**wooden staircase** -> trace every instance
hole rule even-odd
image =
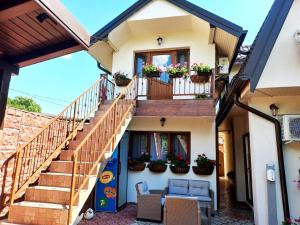
[[[74,224],[80,211],[95,185],[101,162],[111,155],[126,129],[135,110],[136,92],[136,79],[134,79],[118,97],[114,99],[114,86],[107,78],[103,77],[69,106],[39,134],[35,136],[32,140],[17,151],[14,182],[10,203],[8,222],[17,224],[58,225]],[[46,129],[48,136],[43,135]]]

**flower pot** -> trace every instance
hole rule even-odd
[[[212,72],[199,72],[195,75],[191,75],[190,78],[193,83],[205,83],[209,81],[210,77],[212,74]]]
[[[185,174],[189,172],[190,167],[189,166],[184,168],[180,167],[171,166],[170,164],[170,169],[173,173],[180,174]]]
[[[171,78],[182,78],[183,76],[183,74],[181,73],[176,73],[171,75],[170,73],[169,76]]]
[[[160,77],[160,72],[158,71],[154,72],[152,72],[144,75],[147,77],[150,78],[156,77]]]
[[[156,173],[162,173],[166,171],[167,167],[167,165],[161,165],[151,164],[151,162],[148,166],[149,170]]]
[[[198,175],[210,175],[212,174],[214,170],[214,166],[208,167],[203,167],[193,166],[192,169],[193,167],[193,172]]]
[[[128,78],[124,79],[116,79],[115,81],[116,85],[120,87],[124,87],[128,85],[130,83],[131,79],[126,79]]]
[[[128,169],[131,171],[138,171],[136,172],[140,171],[143,171],[145,169],[146,165],[146,163],[142,162],[135,162],[131,163],[128,163]]]

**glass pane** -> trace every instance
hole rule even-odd
[[[133,134],[132,139],[132,158],[135,159],[139,159],[143,154],[147,153],[147,135],[145,134]]]
[[[168,54],[164,55],[156,55],[152,57],[152,64],[158,67],[165,68],[165,69],[172,64],[172,56]],[[161,81],[168,82],[169,82],[169,74],[166,72],[162,72],[161,75]]]
[[[143,66],[146,64],[146,57],[147,56],[143,55],[140,54],[136,56],[136,66],[135,71],[139,77],[142,77]]]
[[[168,149],[168,135],[163,133],[152,133],[151,136],[150,156],[150,159],[153,160],[165,160],[167,159]]]
[[[188,51],[186,50],[181,50],[177,52],[177,63],[180,63],[181,66],[185,66],[185,64],[188,64]]]
[[[173,155],[180,156],[182,156],[184,160],[189,160],[188,157],[188,140],[189,140],[187,135],[173,135],[172,144],[173,149],[172,150]]]

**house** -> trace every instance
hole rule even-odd
[[[97,199],[97,204],[103,208],[113,199],[116,208],[121,208],[124,204],[137,201],[135,186],[138,182],[146,180],[151,189],[162,189],[168,186],[168,178],[209,181],[210,187],[215,194],[214,210],[218,209],[218,202],[222,199],[220,182],[228,180],[235,185],[235,199],[252,207],[255,221],[257,225],[278,224],[286,218],[299,216],[299,203],[298,190],[292,180],[296,179],[299,166],[299,147],[297,142],[282,144],[279,121],[270,114],[270,104],[275,116],[277,105],[281,114],[296,114],[300,111],[297,102],[297,76],[299,47],[292,38],[297,29],[294,21],[299,21],[299,2],[290,0],[276,0],[250,51],[240,48],[247,32],[241,27],[184,0],[140,0],[92,36],[88,50],[98,63],[98,67],[115,78],[105,75],[81,95],[29,142],[20,148],[11,159],[16,160],[11,195],[7,195],[7,200],[10,204],[9,222],[25,224],[73,224],[96,184],[110,184],[104,189],[105,198]],[[194,71],[189,71],[187,78],[175,76],[165,69],[177,64],[181,68],[185,66],[191,67],[195,63],[204,63],[208,69],[204,79],[200,79]],[[197,157],[204,153],[210,160],[216,160],[216,169],[200,175],[194,167]],[[164,162],[176,158],[191,164],[186,171],[177,171]],[[127,85],[116,86],[118,74],[127,74]],[[144,161],[138,171],[133,169],[135,163],[149,157],[151,161],[146,169]],[[159,73],[146,73],[145,66],[150,64],[159,69]],[[114,172],[104,169],[115,164]],[[277,61],[286,60],[285,68]],[[282,71],[292,71],[281,77]],[[228,86],[228,74],[231,80]]]
[[[240,201],[247,201],[254,206],[255,224],[278,224],[286,218],[299,218],[300,206],[299,190],[293,181],[298,179],[300,166],[298,134],[299,124],[299,84],[300,80],[298,76],[299,70],[300,48],[298,36],[299,30],[298,24],[300,6],[299,1],[274,1],[274,3],[249,52],[245,63],[232,80],[229,86],[222,94],[216,119],[219,135],[222,139],[225,162],[228,171],[235,171],[236,179],[237,198]],[[266,175],[266,169],[274,167],[274,180]]]

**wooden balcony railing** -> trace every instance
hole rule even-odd
[[[14,155],[10,157],[11,159],[15,158],[16,160],[13,176],[13,181],[10,200],[10,204],[13,204],[15,199],[21,197],[28,185],[35,182],[38,178],[41,172],[48,167],[52,160],[58,156],[63,148],[67,146],[70,140],[74,138],[78,130],[81,129],[86,120],[92,116],[96,112],[103,100],[109,99],[113,99],[114,95],[114,85],[109,83],[109,81],[105,78],[101,78],[77,98],[68,106],[44,128],[28,142],[16,151]]]
[[[154,78],[138,77],[138,100],[163,99],[195,99],[196,96],[200,95],[204,95],[210,98],[215,98],[215,73],[213,73],[208,82],[198,83],[193,83],[190,78],[185,79],[181,78],[166,79],[163,77],[158,78]]]
[[[98,167],[99,163],[106,152],[112,152],[116,142],[117,135],[121,132],[121,128],[127,118],[133,115],[134,111],[137,94],[137,79],[135,76],[128,86],[118,96],[111,104],[108,109],[101,118],[94,126],[81,143],[77,147],[73,155],[73,165],[72,182],[69,207],[69,222],[72,221],[72,210],[75,202],[79,196],[80,191],[83,190],[93,172]],[[86,162],[93,162],[88,165]]]

